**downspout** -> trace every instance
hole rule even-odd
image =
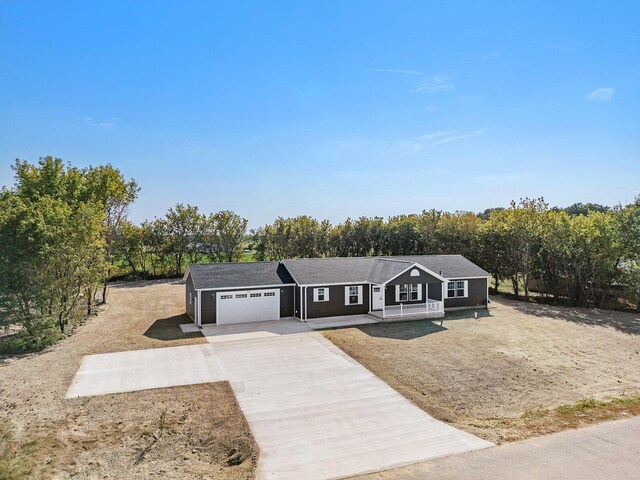
[[[307,311],[308,295],[308,287],[306,286],[303,288],[305,289],[304,300],[304,311],[305,309],[304,315],[305,319],[304,320],[305,324],[307,321],[307,315],[308,309]]]

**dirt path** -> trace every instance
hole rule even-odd
[[[0,364],[0,457],[0,477],[5,467],[14,477],[48,478],[151,478],[213,478],[230,479],[253,478],[258,451],[245,420],[227,383],[206,384],[79,399],[65,400],[64,396],[84,355],[129,350],[166,347],[206,342],[200,334],[184,337],[178,325],[190,321],[184,314],[184,285],[165,281],[124,284],[110,288],[109,304],[104,306],[98,315],[89,319],[71,336],[45,352]]]
[[[598,399],[623,395],[637,395],[640,391],[640,315],[547,307],[503,300],[492,302],[491,316],[478,319],[453,317],[468,317],[469,313],[449,314],[442,328],[427,321],[371,325],[325,332],[325,336],[430,414],[469,432],[498,443],[520,439],[542,433],[518,418],[528,410],[565,404],[592,397]]]

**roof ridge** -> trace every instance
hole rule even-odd
[[[414,263],[407,260],[400,259],[396,258],[378,257],[373,257],[374,259],[384,261],[400,263]]]

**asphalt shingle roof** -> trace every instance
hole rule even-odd
[[[310,259],[289,259],[278,262],[216,263],[188,265],[196,289],[250,287],[296,283],[304,285],[369,282],[379,284],[384,283],[407,269],[411,265],[416,263],[445,278],[464,278],[490,276],[487,272],[461,255],[416,255],[412,256],[316,258]]]
[[[195,289],[199,289],[239,287],[248,287],[287,284],[294,283],[289,274],[280,264],[280,262],[250,262],[228,263],[194,264],[188,266],[188,271],[191,275]]]
[[[396,256],[388,258],[398,259],[407,261],[411,263],[417,263],[437,274],[446,278],[465,278],[491,276],[488,272],[461,255],[413,255],[411,256]]]

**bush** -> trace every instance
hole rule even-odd
[[[40,351],[60,340],[64,336],[53,322],[41,322],[29,332],[25,329],[15,334],[0,338],[0,354],[19,354]]]

